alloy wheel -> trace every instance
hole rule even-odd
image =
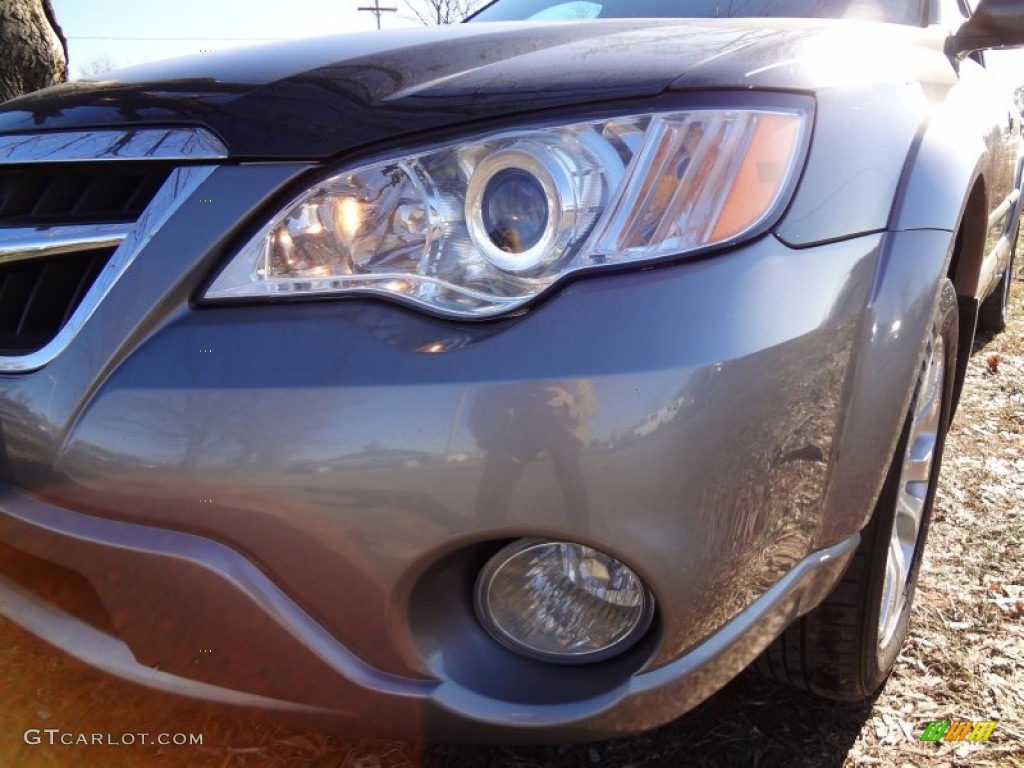
[[[899,624],[899,618],[907,598],[909,577],[919,549],[920,533],[939,437],[942,413],[942,399],[945,382],[945,352],[943,339],[937,328],[929,343],[919,379],[912,408],[912,420],[907,445],[902,464],[897,495],[897,506],[890,535],[878,630],[878,647],[883,648],[890,642]]]

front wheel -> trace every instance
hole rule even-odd
[[[759,659],[757,667],[776,679],[829,698],[856,701],[870,697],[886,680],[904,643],[936,489],[947,427],[950,419],[958,335],[957,300],[952,284],[946,279],[926,343],[915,391],[900,439],[872,518],[862,533],[861,543],[841,581],[823,603],[790,626]]]

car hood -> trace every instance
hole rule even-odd
[[[612,20],[565,23],[513,23],[473,24],[319,38],[197,56],[118,71],[101,80],[77,81],[22,97],[0,106],[0,132],[181,125],[205,126],[220,136],[234,158],[245,159],[326,159],[373,144],[469,122],[594,103],[649,99],[670,89],[765,88],[806,91],[829,85],[827,72],[806,64],[817,46],[835,59],[836,42],[851,50],[849,67],[864,67],[865,49],[877,65],[880,36],[904,38],[913,31],[888,25],[820,21],[740,20]],[[877,66],[879,73],[892,73],[892,67]]]

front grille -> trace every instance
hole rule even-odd
[[[214,135],[201,127],[170,127],[58,131],[0,134],[0,375],[37,371],[61,354],[174,211],[206,181],[216,168],[215,162],[229,158],[226,146]]]
[[[66,324],[88,290],[113,253],[112,248],[79,252],[63,256],[26,260],[0,265],[0,355],[25,355],[36,351],[48,344]]]
[[[74,224],[135,221],[155,195],[174,167],[170,164],[159,162],[108,162],[104,163],[80,163],[42,164],[0,167],[0,226],[36,227]]]
[[[86,162],[82,163],[42,163],[0,167],[0,247],[11,236],[19,234],[28,242],[45,242],[70,227],[88,235],[99,227],[136,222],[174,168],[167,162]],[[34,353],[52,341],[67,323],[114,252],[114,247],[90,247],[85,240],[66,249],[74,252],[58,255],[53,251],[29,258],[16,244],[6,249],[0,259],[0,356],[19,356]]]

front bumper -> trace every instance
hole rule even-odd
[[[902,237],[877,235],[795,251],[768,237],[712,259],[577,281],[522,316],[485,325],[435,320],[379,301],[194,308],[189,302],[253,211],[301,168],[286,166],[220,167],[161,225],[61,354],[43,368],[0,380],[0,555],[0,612],[72,654],[114,674],[200,698],[302,716],[336,730],[347,723],[408,736],[477,739],[593,738],[653,727],[676,716],[727,682],[794,617],[819,602],[841,573],[874,497],[827,501],[837,473],[879,485],[888,453],[882,445],[877,466],[840,467],[836,459],[858,360],[872,334],[869,312],[881,253]],[[572,669],[519,658],[491,641],[472,616],[472,583],[479,566],[503,543],[526,535],[590,543],[630,564],[653,590],[659,609],[651,636],[619,659]],[[38,587],[49,579],[77,595],[69,606]],[[892,408],[910,396],[893,375]]]
[[[579,670],[530,663],[530,685],[544,678],[551,688],[537,701],[518,701],[481,693],[455,679],[414,680],[376,670],[351,653],[249,561],[232,549],[195,535],[100,519],[53,507],[8,489],[0,493],[0,539],[18,544],[19,554],[8,552],[0,582],[0,614],[80,660],[107,673],[155,689],[238,708],[274,713],[284,720],[336,730],[352,729],[412,738],[531,740],[541,738],[594,738],[651,728],[704,700],[744,668],[787,623],[821,599],[842,572],[858,541],[858,535],[807,557],[750,606],[703,643],[668,665],[635,675],[609,674],[608,665],[589,672],[582,697]],[[191,674],[173,674],[140,660],[107,619],[94,596],[113,609],[110,620],[152,627],[164,652],[188,655],[197,669]],[[46,565],[51,561],[86,577],[94,590]],[[575,683],[569,696],[558,683]],[[38,594],[44,580],[49,599]],[[223,684],[201,681],[208,676]]]

